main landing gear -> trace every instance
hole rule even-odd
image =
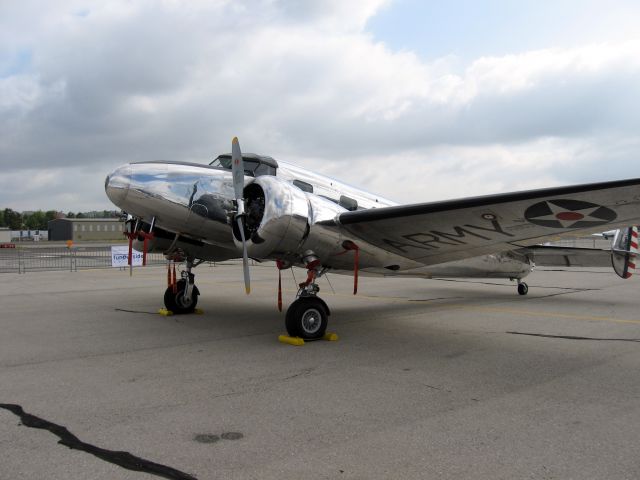
[[[195,285],[195,276],[191,271],[197,264],[191,259],[187,259],[186,264],[186,270],[181,272],[181,279],[176,282],[175,275],[175,266],[174,269],[174,278],[168,282],[169,285],[164,295],[164,302],[166,309],[176,314],[194,313],[200,292]]]
[[[297,295],[297,299],[291,304],[286,313],[285,324],[288,334],[292,337],[299,337],[305,340],[321,339],[325,334],[328,323],[328,318],[330,311],[326,303],[318,297],[319,287],[314,281],[327,271],[321,267],[320,260],[311,253],[304,259],[308,271],[307,280],[299,285],[299,289]]]
[[[518,281],[517,290],[519,295],[527,295],[528,291],[528,285],[524,282],[522,282],[519,278]]]

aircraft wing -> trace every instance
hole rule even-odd
[[[640,179],[626,180],[561,187],[418,204],[345,212],[338,216],[337,222],[344,231],[358,239],[393,253],[427,265],[431,265],[485,254],[517,249],[564,237],[581,235],[633,224],[640,222]]]

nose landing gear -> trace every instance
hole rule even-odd
[[[169,285],[164,294],[164,302],[166,309],[176,314],[181,314],[192,313],[195,311],[198,299],[200,293],[194,282],[196,277],[191,271],[196,265],[192,259],[187,259],[186,264],[186,270],[181,272],[181,279],[174,285]]]

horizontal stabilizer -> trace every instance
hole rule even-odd
[[[609,267],[611,264],[611,251],[607,249],[582,248],[539,245],[525,248],[520,251],[534,262],[536,266],[575,267]]]

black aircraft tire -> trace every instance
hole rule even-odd
[[[314,297],[302,297],[292,303],[286,313],[285,324],[288,334],[293,337],[299,337],[308,340],[314,340],[324,337],[328,323],[328,317],[325,305],[323,301]]]
[[[527,295],[528,291],[528,286],[526,283],[522,282],[523,283],[519,283],[517,288],[519,296],[520,295]]]
[[[187,305],[184,304],[183,296],[186,282],[183,278],[177,282],[177,290],[175,294],[172,287],[168,287],[164,295],[164,302],[166,309],[176,314],[194,313],[198,300],[199,291],[195,285],[192,294],[191,302]]]

